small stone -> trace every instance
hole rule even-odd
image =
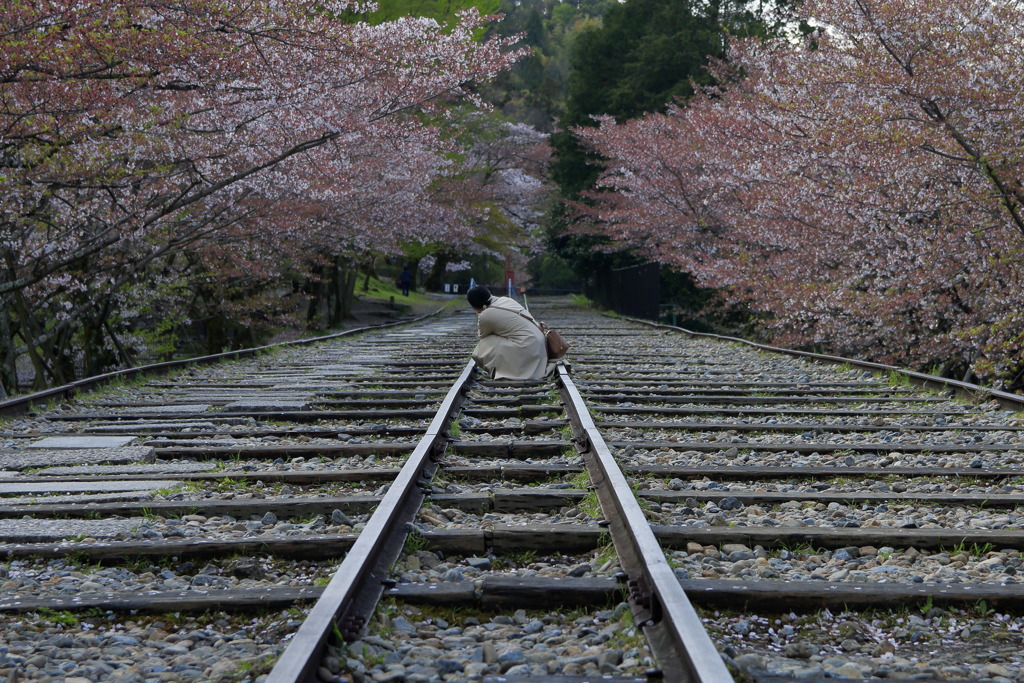
[[[467,680],[477,680],[482,679],[485,673],[489,668],[489,664],[472,662],[465,665],[463,671],[463,678]]]
[[[992,678],[997,677],[1001,677],[1013,680],[1016,675],[1016,673],[1000,663],[990,663],[985,665],[981,669],[982,673]]]
[[[512,649],[497,656],[497,662],[503,674],[514,666],[526,663],[526,655],[521,649]]]
[[[860,643],[853,639],[844,639],[841,643],[841,647],[844,651],[849,652],[855,652],[859,651],[860,647]]]
[[[765,670],[765,657],[754,653],[749,653],[735,657],[734,662],[741,670],[751,672],[758,672]]]
[[[492,562],[490,558],[484,557],[470,557],[465,560],[470,567],[483,571],[490,570],[492,567]]]
[[[865,674],[858,668],[851,663],[847,663],[839,667],[827,671],[829,675],[834,678],[848,678],[857,679],[864,678]]]
[[[442,580],[446,582],[460,582],[464,580],[464,574],[460,568],[453,568],[446,571],[442,574]]]
[[[544,625],[542,621],[538,620],[532,620],[526,624],[523,628],[523,630],[526,634],[531,635],[538,633],[544,630]]]
[[[47,656],[39,654],[29,658],[25,661],[25,665],[36,668],[41,669],[45,668],[47,663]]]
[[[733,553],[741,552],[752,553],[751,549],[747,546],[743,544],[731,543],[726,543],[721,546],[721,552],[726,555],[729,555]]]
[[[435,666],[441,674],[449,674],[462,673],[464,669],[463,663],[459,661],[451,659],[440,659],[436,661]]]
[[[416,627],[412,624],[403,616],[398,616],[391,619],[391,625],[396,631],[413,634],[417,631]]]
[[[429,551],[416,551],[415,556],[419,561],[422,567],[429,569],[434,569],[442,562],[436,553]]]
[[[723,510],[731,511],[732,510],[739,510],[744,507],[743,503],[737,498],[733,496],[729,496],[719,501],[718,506]]]
[[[602,652],[598,657],[598,666],[602,673],[610,673],[614,672],[623,659],[623,651],[615,649],[610,649]]]
[[[331,523],[336,526],[345,525],[350,526],[354,526],[354,522],[344,513],[338,509],[334,509],[331,513]]]
[[[787,643],[783,648],[783,656],[799,659],[807,659],[819,653],[819,648],[814,644],[806,642]]]
[[[265,575],[265,571],[260,563],[256,558],[238,558],[230,562],[225,569],[226,572],[235,577],[241,579],[262,579]]]

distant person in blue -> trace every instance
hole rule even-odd
[[[399,283],[403,296],[409,296],[409,293],[412,281],[412,275],[407,265],[405,266],[399,277]]]

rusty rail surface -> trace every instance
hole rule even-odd
[[[643,626],[665,680],[673,682],[712,683],[730,683],[733,679],[665,558],[664,553],[626,478],[592,419],[581,396],[563,363],[558,365],[558,377],[566,409],[575,431],[577,446],[584,456],[617,552],[628,577],[629,599],[636,623]]]

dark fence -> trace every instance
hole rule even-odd
[[[660,286],[660,266],[655,262],[641,265],[609,270],[605,277],[601,278],[596,284],[593,297],[598,304],[623,315],[656,321],[659,320]]]

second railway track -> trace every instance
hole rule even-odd
[[[466,362],[474,330],[472,316],[463,315],[184,372],[90,395],[0,425],[0,678],[51,681],[522,680],[739,680],[819,678],[1022,681],[1024,589],[1018,581],[1024,540],[1024,418],[1002,406],[911,388],[901,379],[637,325],[550,302],[534,308],[573,341],[572,370],[541,383],[496,382],[479,377]]]

